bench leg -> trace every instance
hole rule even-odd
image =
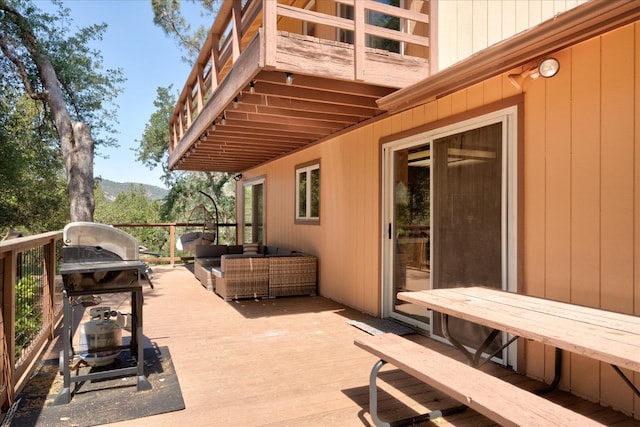
[[[380,420],[378,416],[378,403],[376,379],[381,368],[387,363],[383,360],[380,360],[375,363],[371,371],[370,376],[369,394],[370,414],[374,423],[378,427],[394,427],[415,424],[419,422],[426,421],[462,412],[467,409],[467,405],[462,405],[446,409],[433,411],[429,413],[396,421],[388,422]]]

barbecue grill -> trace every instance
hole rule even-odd
[[[60,356],[60,365],[64,378],[63,388],[53,404],[69,404],[71,397],[70,383],[131,375],[137,375],[137,391],[151,389],[150,384],[144,374],[142,331],[142,290],[141,279],[146,279],[151,286],[147,265],[139,260],[139,245],[137,240],[126,232],[105,224],[86,222],[76,222],[66,225],[63,231],[63,263],[60,270],[63,281],[63,349]],[[131,344],[87,349],[82,350],[93,354],[110,353],[128,348],[135,362],[135,366],[102,370],[81,375],[71,375],[70,363],[75,355],[72,343],[73,331],[73,306],[72,299],[97,294],[131,293]]]

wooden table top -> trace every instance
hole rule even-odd
[[[400,292],[397,297],[402,300],[462,319],[503,331],[513,335],[536,341],[618,366],[640,372],[640,317],[550,300],[482,287],[436,289],[412,292]]]

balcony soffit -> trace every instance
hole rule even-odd
[[[361,46],[360,55],[356,54],[355,44],[332,41],[316,37],[276,30],[277,25],[270,21],[271,26],[264,23],[264,14],[292,19],[308,18],[324,25],[335,24],[336,18],[308,11],[278,2],[277,6],[257,0],[250,0],[240,12],[236,2],[224,1],[210,34],[180,96],[180,100],[170,120],[171,138],[169,168],[182,170],[234,172],[243,171],[318,142],[383,113],[376,101],[397,90],[424,79],[429,73],[429,61],[422,56],[424,47],[428,45],[428,38],[413,34],[383,34],[410,44],[423,46],[412,56]],[[420,22],[428,22],[428,16],[423,13],[384,6],[373,2],[367,7]],[[229,34],[230,46],[217,48],[218,40],[228,22],[235,22],[238,32]],[[285,83],[286,73],[293,73],[292,85]],[[384,31],[373,27],[366,30],[373,33]],[[262,5],[270,5],[269,12],[263,12]],[[243,16],[240,20],[233,21],[234,16]]]

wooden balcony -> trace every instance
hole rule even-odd
[[[136,426],[354,426],[373,425],[368,410],[368,375],[377,358],[353,345],[353,339],[367,334],[345,323],[349,319],[368,320],[368,316],[321,297],[300,297],[226,302],[201,286],[188,269],[182,266],[154,267],[154,289],[144,287],[144,333],[149,345],[168,348],[176,371],[186,409],[112,424],[119,427]],[[380,376],[380,417],[387,420],[407,417],[456,405],[450,398],[387,364]],[[560,391],[553,391],[548,398],[597,420],[605,425],[632,426],[640,423],[617,412]],[[496,425],[470,409],[462,413],[435,420],[438,425],[461,426]],[[542,384],[490,363],[482,369],[527,389],[538,389]],[[415,333],[407,337],[458,359],[460,353],[453,348]],[[46,353],[42,365],[57,365],[59,343],[54,342]]]
[[[169,168],[182,170],[239,172],[286,154],[382,113],[375,100],[429,76],[430,61],[428,2],[410,2],[416,10],[399,8],[371,0],[341,0],[312,3],[314,10],[304,9],[308,1],[284,0],[224,0],[207,39],[182,91],[169,123],[170,135]],[[397,23],[398,30],[374,24],[376,17]],[[341,7],[350,18],[335,16]]]

